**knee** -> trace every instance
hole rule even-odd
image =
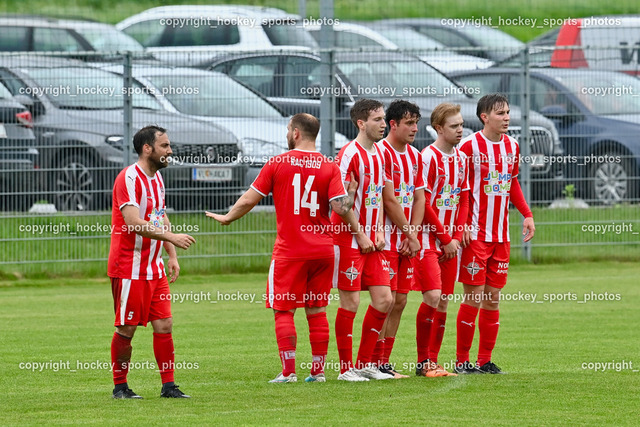
[[[407,302],[407,298],[406,294],[397,294],[396,297],[393,308],[395,311],[399,311],[401,312],[405,309]]]
[[[133,325],[123,325],[121,326],[117,326],[116,328],[116,332],[120,335],[129,338],[133,338],[134,335],[136,330],[137,326]]]
[[[172,318],[165,318],[167,319],[162,319],[155,321],[152,323],[154,330],[155,333],[164,334],[171,333],[172,331],[173,322]]]

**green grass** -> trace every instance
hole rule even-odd
[[[335,372],[329,372],[327,384],[267,384],[280,368],[271,313],[260,303],[222,301],[218,295],[255,295],[259,300],[264,291],[266,274],[192,276],[185,270],[173,289],[174,294],[192,295],[192,299],[173,305],[177,369],[176,382],[194,398],[185,402],[159,399],[159,375],[149,367],[154,361],[150,331],[140,328],[134,340],[133,360],[140,367],[129,374],[129,384],[146,399],[134,402],[111,400],[111,373],[101,365],[108,362],[113,319],[110,287],[105,279],[25,280],[0,282],[2,344],[0,348],[3,425],[81,424],[112,425],[119,421],[132,425],[298,424],[455,425],[462,423],[505,425],[636,425],[640,403],[636,397],[640,365],[640,338],[637,325],[640,290],[637,285],[638,263],[602,263],[553,265],[525,265],[512,268],[505,293],[513,295],[535,294],[540,303],[506,300],[501,303],[501,328],[493,359],[508,375],[428,379],[413,377],[404,380],[350,384],[338,383]],[[411,293],[391,359],[402,370],[415,361],[415,315],[419,302],[418,293]],[[456,303],[451,304],[440,362],[449,362],[454,356]],[[302,313],[297,313],[298,364],[310,361],[306,322]],[[626,368],[617,372],[614,365],[604,373],[582,368],[596,362],[626,363]],[[367,297],[364,293],[353,337],[357,344]],[[585,294],[602,295],[606,292],[619,300],[582,302]],[[51,363],[43,372],[20,369],[20,363]],[[328,360],[335,363],[338,357],[332,331]],[[329,305],[328,315],[332,330],[338,303]],[[547,302],[550,296],[564,295],[565,301]],[[53,362],[70,365],[72,372],[64,366],[55,372]],[[206,295],[210,297],[195,304],[193,295]],[[304,378],[309,370],[300,368],[297,375]],[[477,351],[477,337],[471,354]]]
[[[445,0],[437,0],[426,3],[403,0],[396,0],[391,2],[343,0],[334,2],[336,18],[344,20],[373,20],[387,18],[410,17],[491,18],[491,24],[496,26],[522,40],[526,41],[549,30],[549,26],[543,24],[545,19],[564,19],[595,15],[628,14],[637,13],[636,3],[628,0],[614,4],[593,0],[579,1],[575,0],[562,3],[551,0],[542,0],[530,3],[525,8],[521,3],[489,2],[479,2],[471,0],[460,0],[454,4]],[[266,5],[283,9],[293,13],[298,13],[299,0],[233,0],[229,1],[209,0],[165,0],[161,2],[150,0],[141,0],[134,2],[127,0],[83,0],[65,1],[31,0],[27,2],[15,0],[5,0],[0,3],[0,11],[7,13],[36,13],[58,16],[77,16],[112,23],[116,23],[127,17],[152,7],[175,4],[239,4]],[[505,19],[520,18],[537,19],[535,26],[528,23],[521,25],[504,25]],[[319,1],[307,1],[307,11],[306,16],[319,17]],[[537,28],[540,24],[544,28]]]

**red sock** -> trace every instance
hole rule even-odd
[[[132,350],[131,342],[131,338],[125,337],[115,332],[112,339],[111,348],[111,360],[114,385],[122,384],[127,382],[127,377]]]
[[[382,358],[382,364],[385,364],[389,362],[390,356],[391,353],[395,342],[395,337],[385,337],[384,342],[385,340],[384,349],[384,350]]]
[[[433,322],[431,328],[431,333],[429,343],[429,358],[432,362],[437,363],[439,353],[442,343],[445,330],[445,326],[447,314],[446,312],[442,312],[436,311]]]
[[[494,349],[498,333],[499,325],[499,310],[493,310],[479,309],[479,316],[478,324],[479,334],[478,366],[481,366],[491,360],[492,350]]]
[[[174,370],[175,366],[174,359],[174,345],[171,333],[153,333],[153,346],[154,352],[161,378],[163,384],[169,382],[174,382]]]
[[[316,375],[324,372],[324,368],[326,357],[328,350],[329,338],[330,332],[326,312],[322,312],[307,316],[309,327],[309,336],[312,354],[312,360],[311,375]]]
[[[461,304],[457,316],[457,334],[456,363],[461,364],[469,361],[469,353],[473,340],[475,329],[475,320],[479,309],[466,304]]]
[[[383,355],[386,347],[386,343],[384,338],[382,339],[378,339],[376,342],[373,353],[372,354],[371,359],[376,365],[380,366],[383,362]]]
[[[416,338],[418,358],[418,364],[429,358],[429,344],[433,321],[434,316],[436,309],[423,302],[422,302],[419,308],[416,319]]]
[[[361,338],[356,364],[356,368],[361,369],[371,361],[371,357],[381,330],[387,315],[387,313],[376,310],[373,306],[370,305],[365,315],[363,322]]]
[[[283,311],[275,311],[275,330],[278,347],[283,369],[282,373],[285,377],[296,372],[295,359],[295,353],[297,341],[297,336],[295,327],[294,316],[293,312]]]
[[[352,358],[352,339],[353,325],[356,313],[342,308],[338,308],[335,325],[336,340],[340,361],[340,374],[345,372],[353,367]]]

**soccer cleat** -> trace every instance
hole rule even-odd
[[[129,388],[125,388],[117,391],[114,390],[112,397],[115,399],[143,399],[143,397],[138,395]]]
[[[286,377],[281,373],[279,373],[275,379],[269,381],[269,383],[290,383],[297,382],[297,376],[295,373],[291,373],[290,375]]]
[[[372,363],[367,363],[364,368],[360,369],[356,369],[355,372],[359,375],[366,378],[370,379],[381,380],[392,379],[395,377],[391,374],[383,373]]]
[[[454,371],[458,374],[464,375],[469,374],[484,374],[485,372],[479,370],[477,366],[472,364],[468,361],[466,361],[461,364],[456,364]]]
[[[352,368],[338,376],[338,380],[353,382],[369,381],[369,379],[362,376],[358,374],[354,368]]]
[[[389,363],[386,363],[382,365],[377,368],[382,372],[386,374],[392,375],[395,378],[393,379],[409,378],[409,376],[400,373],[395,370],[394,366]]]
[[[498,366],[493,363],[493,362],[490,361],[477,368],[481,373],[496,374],[505,374]]]
[[[167,387],[163,387],[162,391],[160,396],[166,398],[188,398],[192,397],[188,395],[179,390],[178,385],[174,385]]]
[[[326,379],[324,374],[322,373],[318,373],[320,374],[313,375],[309,375],[305,380],[305,382],[326,382]]]

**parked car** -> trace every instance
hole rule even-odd
[[[33,185],[35,169],[38,159],[35,136],[33,132],[33,122],[31,114],[25,107],[14,100],[12,95],[4,85],[0,84],[0,208],[4,210],[26,210],[35,200],[34,189]]]
[[[530,108],[553,120],[556,125],[564,151],[565,172],[570,183],[575,183],[579,197],[591,199],[603,204],[610,204],[637,198],[640,175],[640,97],[640,80],[621,73],[606,71],[563,69],[530,69]],[[513,105],[522,105],[522,78],[519,70],[507,68],[492,68],[487,70],[453,73],[452,77],[462,84],[482,88],[482,93],[500,91],[507,94]]]
[[[459,23],[453,18],[402,18],[398,19],[386,19],[374,22],[374,24],[390,25],[403,28],[410,28],[435,40],[451,48],[455,48],[458,53],[475,56],[493,61],[501,61],[519,51],[524,47],[524,43],[510,35],[498,29],[471,20]]]
[[[70,58],[92,61],[112,60],[119,57],[114,52],[130,51],[136,54],[136,58],[152,58],[144,52],[144,48],[135,40],[129,36],[117,30],[114,26],[94,21],[63,19],[30,15],[0,16],[0,51],[15,52],[64,52]]]
[[[190,68],[172,67],[139,66],[133,68],[133,76],[140,85],[153,95],[166,111],[212,122],[227,129],[238,138],[241,149],[240,161],[249,166],[246,182],[251,183],[256,178],[261,167],[272,157],[288,150],[286,136],[289,119],[285,114],[263,97],[226,75],[221,73]],[[348,141],[343,135],[336,133],[334,137],[335,146],[343,147]],[[122,66],[111,66],[104,68],[122,74]],[[180,87],[185,88],[185,92],[173,90]],[[192,92],[198,92],[195,97]]]
[[[302,29],[299,16],[290,14],[280,9],[252,6],[199,5],[197,6],[164,6],[149,9],[128,18],[117,24],[116,28],[133,37],[157,57],[167,63],[175,65],[193,65],[225,52],[254,50],[283,49],[304,49],[317,48],[317,44],[313,38]]]
[[[61,59],[31,57],[0,58],[0,80],[14,96],[29,107],[34,119],[34,127],[41,156],[39,162],[43,172],[42,190],[59,210],[92,210],[107,208],[115,175],[124,167],[124,148],[131,149],[131,142],[123,140],[124,125],[123,106],[123,79],[111,73]],[[246,166],[236,162],[215,162],[219,158],[239,155],[238,142],[234,135],[214,124],[190,119],[166,112],[153,96],[149,95],[138,85],[125,89],[132,94],[133,113],[132,132],[148,124],[158,124],[167,129],[175,152],[196,160],[171,167],[163,171],[167,187],[167,206],[175,209],[225,207],[245,186]],[[211,153],[204,161],[200,153]],[[137,157],[133,152],[132,161]]]
[[[272,102],[289,114],[307,112],[319,116],[321,96],[329,95],[335,97],[336,113],[336,130],[352,139],[358,134],[350,119],[349,111],[356,99],[363,97],[375,98],[387,103],[399,98],[411,100],[421,106],[422,118],[414,145],[420,150],[434,141],[437,135],[429,125],[429,117],[434,107],[443,101],[461,104],[467,135],[482,128],[481,123],[475,114],[477,102],[468,95],[480,90],[476,88],[462,87],[416,57],[393,52],[360,52],[338,53],[334,56],[336,69],[332,87],[320,87],[321,61],[319,57],[310,53],[293,52],[276,54],[248,54],[232,55],[215,60],[211,65],[214,70],[223,72],[264,94]],[[561,154],[557,131],[550,120],[534,112],[530,115],[531,154],[548,158]],[[534,191],[534,200],[548,200],[557,195],[562,173],[561,165],[551,162],[541,163],[531,164],[532,178],[536,180]],[[520,137],[522,122],[520,110],[513,106],[509,133],[513,136]]]
[[[491,61],[474,56],[464,55],[451,51],[444,45],[409,28],[399,28],[391,26],[349,23],[341,22],[333,27],[335,34],[335,47],[353,49],[360,49],[365,48],[399,50],[416,55],[433,67],[445,73],[455,70],[486,68],[492,65]],[[311,33],[318,43],[320,39],[320,25],[309,25],[304,28]]]

